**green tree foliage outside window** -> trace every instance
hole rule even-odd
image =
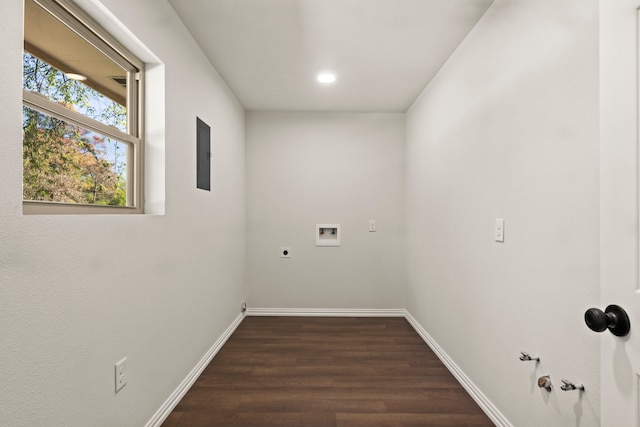
[[[127,148],[125,144],[25,106],[23,110],[23,200],[44,201],[79,204],[125,206],[127,201],[126,189],[127,157]],[[66,77],[64,73],[25,51],[23,59],[24,89],[44,96],[50,100],[94,119],[122,130],[126,130],[126,108],[83,83]]]

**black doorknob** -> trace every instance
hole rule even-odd
[[[584,316],[585,322],[590,329],[597,332],[602,332],[607,329],[616,336],[623,337],[629,333],[630,329],[630,324],[628,316],[625,310],[616,305],[610,305],[603,311],[597,308],[591,308],[586,311]]]

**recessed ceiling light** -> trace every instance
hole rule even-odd
[[[87,80],[87,77],[83,75],[74,73],[65,73],[65,76],[70,79],[79,81],[83,81]]]
[[[317,80],[320,84],[324,84],[326,85],[334,83],[336,80],[336,76],[334,73],[328,72],[323,72],[317,75]]]

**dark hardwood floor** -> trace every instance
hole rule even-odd
[[[162,427],[237,426],[269,427],[274,426],[337,426],[341,427],[406,426],[460,427],[494,426],[491,422],[408,323],[404,318],[319,318],[297,317],[247,317],[220,351],[164,423]]]

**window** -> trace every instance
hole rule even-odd
[[[142,169],[143,165],[142,110],[143,64],[111,37],[103,29],[68,0],[25,0],[24,50],[23,55],[23,212],[31,213],[142,213]]]

